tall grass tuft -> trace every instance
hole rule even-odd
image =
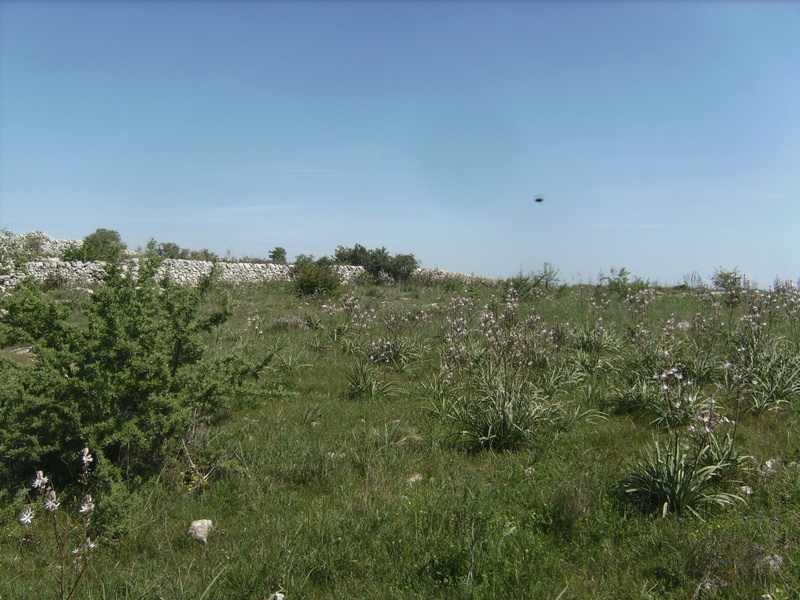
[[[739,496],[716,488],[722,473],[731,466],[724,455],[715,462],[708,463],[706,457],[710,449],[708,444],[695,453],[688,450],[680,436],[671,436],[664,446],[657,440],[645,452],[622,483],[624,491],[637,501],[646,511],[659,510],[664,517],[669,513],[681,514],[687,512],[702,519],[700,511],[705,507],[729,505],[742,500]]]

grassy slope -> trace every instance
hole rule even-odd
[[[739,452],[758,458],[745,482],[755,490],[746,502],[704,513],[704,521],[688,515],[661,517],[641,514],[617,496],[618,483],[640,450],[657,434],[637,412],[615,412],[603,392],[587,393],[588,381],[569,393],[611,413],[607,420],[580,424],[564,432],[545,432],[534,444],[514,452],[464,453],[454,441],[452,427],[430,416],[432,400],[422,384],[438,371],[441,318],[431,304],[446,305],[451,294],[438,289],[370,288],[356,290],[363,305],[381,314],[427,308],[435,317],[412,336],[428,345],[424,361],[413,361],[403,370],[375,366],[376,378],[398,385],[395,395],[347,399],[349,371],[357,361],[350,351],[386,333],[378,324],[343,338],[333,334],[343,315],[329,317],[319,303],[298,301],[280,287],[269,286],[240,293],[236,315],[208,340],[209,353],[236,351],[258,355],[272,348],[282,348],[265,381],[274,396],[269,402],[244,409],[223,425],[197,429],[173,463],[131,500],[119,538],[102,540],[75,598],[265,598],[280,588],[291,598],[692,598],[757,598],[766,593],[800,596],[798,569],[800,471],[788,465],[800,459],[799,400],[777,412],[743,416],[738,429]],[[15,507],[4,507],[0,545],[0,598],[52,598],[54,579],[43,566],[16,519]],[[548,321],[590,322],[598,315],[621,332],[631,321],[631,313],[616,301],[591,312],[589,291],[575,289],[567,297],[543,301],[538,310]],[[654,328],[675,312],[677,320],[689,320],[704,307],[691,297],[668,296],[654,300],[648,313]],[[188,523],[201,517],[214,520],[216,527],[206,547],[186,538]],[[767,459],[778,460],[775,472],[764,473],[757,468]],[[767,557],[781,555],[785,566],[773,570]],[[319,320],[319,330],[299,325],[308,318]],[[257,315],[262,333],[246,323]],[[479,290],[479,305],[493,292]]]

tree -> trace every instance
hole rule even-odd
[[[283,247],[277,246],[270,252],[268,256],[270,261],[277,264],[286,264],[286,251]]]
[[[120,261],[126,246],[122,241],[118,232],[114,230],[110,230],[99,228],[93,233],[88,235],[84,238],[81,246],[70,248],[64,251],[62,255],[62,259],[68,261],[101,261],[114,263]]]
[[[187,258],[189,254],[189,250],[181,247],[174,243],[168,242],[164,243],[160,243],[156,248],[157,255],[164,258],[173,259],[183,259]]]

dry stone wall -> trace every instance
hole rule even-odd
[[[27,262],[22,268],[0,276],[0,288],[9,288],[28,276],[38,281],[51,281],[62,285],[85,286],[100,283],[106,275],[104,262],[61,261],[56,259]],[[226,283],[239,284],[256,284],[268,281],[289,281],[291,277],[291,265],[264,263],[239,263],[217,262],[216,266],[219,270],[219,280]],[[211,273],[215,264],[209,261],[199,261],[180,259],[165,259],[160,266],[159,276],[168,275],[175,282],[182,285],[197,285],[203,277]],[[354,266],[337,266],[337,270],[345,282],[351,282],[363,273],[363,268]],[[135,277],[138,270],[139,259],[132,259],[123,263],[123,268]]]
[[[59,240],[41,232],[33,232],[19,236],[13,236],[6,230],[0,230],[0,257],[15,254],[22,257],[39,257],[15,268],[10,264],[0,264],[0,292],[12,287],[27,277],[43,282],[78,287],[85,287],[102,282],[106,274],[104,262],[61,261],[57,258],[66,248],[80,246],[82,240]],[[216,266],[220,270],[219,279],[224,282],[235,284],[257,284],[269,281],[290,281],[292,265],[265,263],[213,262],[181,259],[164,259],[158,274],[168,274],[172,280],[181,285],[195,285]],[[434,269],[417,269],[413,277],[414,282],[423,285],[439,285],[448,280],[457,279],[469,284],[494,285],[500,280]],[[345,283],[355,282],[365,271],[362,266],[334,266]],[[132,258],[121,263],[135,276],[138,267],[138,258]]]
[[[199,261],[182,259],[164,259],[159,270],[160,277],[166,274],[175,282],[182,285],[196,286],[203,277],[211,273],[215,265],[219,270],[219,280],[226,283],[244,285],[275,281],[290,281],[292,264],[244,263]],[[88,287],[102,282],[106,274],[104,262],[61,261],[51,258],[26,263],[19,269],[0,275],[0,291],[12,287],[28,276],[38,281],[77,287]],[[501,280],[434,269],[417,269],[414,276],[415,282],[424,285],[438,285],[450,279],[459,279],[468,284],[492,285]],[[353,283],[364,273],[363,267],[339,265],[334,267],[345,283]],[[139,259],[132,259],[122,263],[124,269],[136,276]]]

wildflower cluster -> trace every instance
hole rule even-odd
[[[778,305],[780,309],[786,317],[791,326],[794,337],[795,348],[800,348],[800,336],[798,330],[798,318],[800,315],[800,281],[796,284],[790,281],[781,282],[778,278],[774,284],[773,289],[778,301]]]
[[[697,312],[693,318],[689,328],[689,334],[696,347],[713,347],[718,339],[721,332],[721,316],[719,304],[715,304],[713,308],[710,312]]]
[[[635,293],[624,296],[623,301],[626,306],[641,320],[646,316],[648,308],[657,293],[651,288],[644,288]]]
[[[665,426],[672,430],[694,423],[702,415],[713,414],[713,407],[709,408],[709,403],[714,401],[706,397],[693,387],[693,382],[685,376],[680,366],[671,366],[661,372],[653,375],[653,379],[658,386],[659,390],[658,400],[653,400],[649,407],[654,416],[652,424]],[[669,351],[664,350],[665,359],[669,358]]]
[[[468,370],[472,368],[476,357],[474,352],[470,352],[472,346],[470,342],[470,336],[472,332],[472,314],[475,302],[472,298],[456,296],[451,301],[445,310],[445,321],[443,335],[442,374],[446,380],[452,381],[456,372],[463,370]]]
[[[423,326],[431,320],[430,313],[423,310],[412,313],[402,313],[389,309],[381,311],[380,326],[384,331],[384,335],[371,341],[367,350],[367,357],[370,362],[381,364],[390,365],[400,370],[411,363],[422,359],[424,352],[425,345],[420,336]],[[382,304],[382,308],[387,305]]]
[[[391,342],[382,338],[378,338],[372,341],[369,349],[368,356],[370,362],[390,365],[392,362],[391,357],[395,354]]]
[[[491,355],[503,358],[506,363],[516,366],[526,363],[525,340],[523,327],[517,327],[518,321],[519,302],[515,290],[511,287],[503,304],[496,302],[485,306],[479,316],[479,331]]]
[[[464,312],[450,315],[446,319],[441,357],[443,386],[436,386],[437,398],[441,398],[441,391],[450,399],[437,408],[439,413],[458,424],[464,444],[481,449],[508,449],[532,443],[544,429],[567,427],[578,420],[600,415],[594,411],[567,410],[569,402],[562,392],[578,384],[583,376],[577,366],[563,350],[573,335],[569,323],[558,322],[552,327],[537,313],[522,314],[516,290],[511,287],[503,299],[495,297],[476,314],[473,303],[459,298],[449,307],[464,306]]]
[[[557,322],[551,326],[539,315],[532,313],[523,316],[520,312],[520,303],[514,288],[510,288],[502,301],[496,298],[482,308],[473,321],[471,311],[447,317],[442,355],[442,374],[451,382],[456,374],[468,377],[479,363],[491,364],[501,369],[507,376],[530,382],[542,371],[552,367],[560,351],[571,337],[573,332],[569,322]],[[475,308],[470,301],[469,308]]]
[[[596,294],[594,298],[591,299],[588,306],[590,314],[596,315],[602,312],[607,309],[611,306],[612,302],[611,298],[601,295]]]
[[[422,359],[422,353],[417,345],[411,340],[401,337],[397,337],[390,339],[379,337],[371,342],[368,353],[369,361],[375,363],[389,365],[401,369],[410,363]]]
[[[662,332],[665,340],[669,342],[676,342],[676,329],[688,329],[688,324],[684,326],[676,323],[676,319],[674,313],[670,315],[662,329]]]
[[[411,313],[400,313],[390,310],[384,310],[382,313],[381,324],[391,336],[398,337],[403,335],[412,334],[418,331],[431,320],[431,316],[429,312],[422,310]]]
[[[760,340],[766,337],[775,316],[775,297],[769,293],[763,293],[755,290],[745,295],[748,301],[747,305],[748,311],[740,317],[740,321],[738,331],[738,335],[742,337],[749,337],[755,340]]]
[[[501,357],[505,363],[518,369],[545,367],[555,355],[568,335],[569,323],[559,324],[551,329],[540,315],[531,314],[522,319],[517,316],[517,305],[507,302],[502,312],[498,312],[489,306],[485,307],[479,318],[479,331],[490,355],[496,357]]]
[[[688,426],[688,430],[691,435],[695,435],[702,439],[706,439],[715,432],[720,425],[731,424],[735,424],[732,420],[720,412],[718,403],[712,395],[704,403],[697,403],[697,407],[692,421]]]
[[[773,285],[773,291],[776,298],[776,304],[791,320],[796,321],[800,310],[800,280],[797,285],[791,281],[782,281],[777,278]]]
[[[257,335],[262,335],[263,333],[262,320],[257,311],[253,314],[248,316],[246,320],[245,328],[244,329],[245,333],[249,331]]]
[[[338,303],[325,304],[321,307],[329,318],[333,318],[338,315],[342,315],[344,319],[344,323],[348,328],[365,329],[371,326],[375,321],[375,308],[365,308],[357,297],[351,293],[342,297]]]
[[[39,502],[48,516],[50,528],[34,529],[36,513],[34,508],[36,503],[25,505],[18,521],[29,530],[25,539],[33,544],[40,560],[55,578],[58,588],[58,597],[67,599],[73,596],[86,569],[92,552],[97,548],[97,544],[89,535],[91,519],[95,506],[92,496],[88,492],[91,463],[95,460],[88,448],[84,448],[80,455],[81,462],[80,481],[83,491],[78,512],[80,516],[80,524],[74,523],[70,515],[59,515],[62,504],[50,482],[50,478],[41,471],[36,471],[31,487],[37,492]],[[48,551],[34,534],[34,530],[44,538],[48,529],[52,530],[52,551]],[[67,553],[67,549],[76,539],[80,540],[75,548]]]
[[[708,399],[694,392],[691,381],[683,375],[680,367],[673,367],[653,376],[659,386],[661,402],[655,407],[656,418],[652,423],[664,425],[670,428],[675,428],[693,421],[700,412],[707,410]]]

